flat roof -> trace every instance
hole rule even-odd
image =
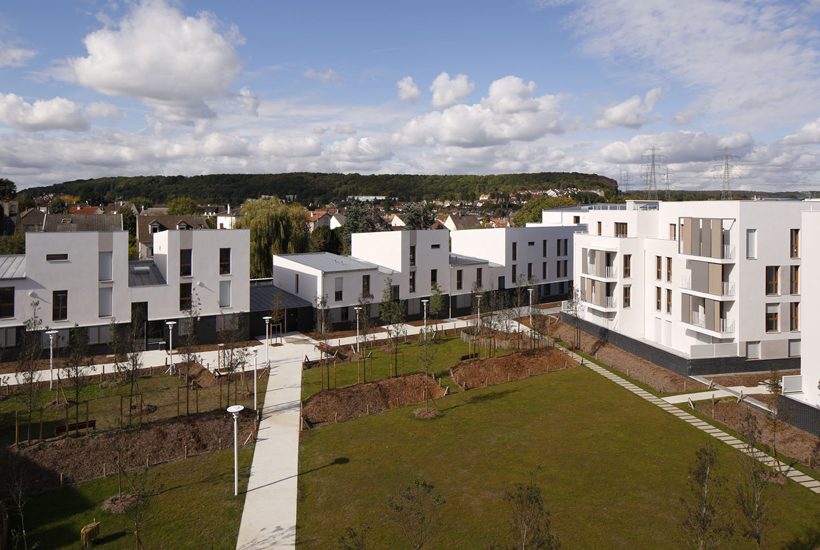
[[[166,284],[165,279],[153,260],[143,260],[141,261],[130,261],[128,267],[129,271],[128,276],[128,287],[134,287],[164,285]]]
[[[379,270],[381,266],[349,256],[342,256],[326,252],[320,252],[317,253],[280,254],[279,257],[285,258],[305,266],[320,270],[325,273],[371,270]]]
[[[270,311],[272,308],[273,300],[277,293],[280,293],[282,305],[283,309],[289,309],[307,307],[313,307],[312,303],[300,297],[285,291],[272,284],[254,285],[250,287],[250,312],[263,311]]]
[[[466,265],[489,264],[488,260],[484,260],[482,259],[454,253],[449,253],[449,265]]]
[[[0,255],[0,279],[22,279],[26,277],[26,266],[25,255]]]

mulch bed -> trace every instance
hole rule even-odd
[[[336,339],[351,337],[355,337],[357,333],[355,329],[351,330],[330,332],[326,335],[328,341]],[[323,338],[320,334],[314,331],[315,332],[307,332],[303,335],[320,342]],[[373,327],[368,331],[368,335],[372,335],[375,333],[381,333],[386,332],[385,328],[379,326],[377,327]],[[359,335],[363,340],[364,334],[360,329]]]
[[[748,374],[741,374],[707,377],[715,383],[726,387],[737,386],[755,387],[771,378],[771,373],[752,373]],[[786,375],[800,375],[800,370],[792,370],[788,371],[778,371],[778,377]]]
[[[655,364],[627,352],[611,344],[593,337],[582,331],[581,336],[581,350],[588,355],[592,356],[607,365],[625,374],[631,378],[662,393],[671,393],[696,391],[707,389],[706,386],[676,374]],[[541,316],[536,323],[542,331],[565,342],[572,343],[576,338],[575,328],[565,324],[549,316]]]
[[[766,445],[771,445],[772,425],[768,415],[746,404],[728,401],[715,402],[714,413],[710,401],[695,402],[696,410],[711,418],[742,434],[746,431],[745,424],[750,415],[761,432],[757,440]],[[805,466],[820,471],[820,439],[785,423],[780,422],[777,437],[777,451],[798,461]],[[755,400],[765,396],[754,395]]]
[[[211,411],[187,417],[162,420],[150,423],[144,423],[142,427],[125,430],[110,430],[95,432],[83,437],[60,437],[16,450],[12,447],[0,448],[0,464],[9,465],[21,458],[29,486],[39,490],[59,486],[61,473],[64,483],[75,483],[103,476],[104,463],[107,476],[116,473],[117,448],[120,449],[120,464],[127,470],[143,467],[148,463],[153,464],[184,459],[186,445],[188,456],[232,446],[233,437],[233,421],[231,415],[223,411]],[[255,429],[255,414],[247,409],[239,416],[238,437],[241,445]]]
[[[311,396],[303,402],[302,413],[306,427],[316,427],[331,423],[357,418],[399,407],[424,401],[424,388],[425,382],[430,396],[437,398],[444,396],[444,390],[431,378],[419,372],[370,382],[325,390]]]
[[[19,361],[0,362],[0,374],[11,374],[16,372],[20,365]],[[91,365],[96,365],[114,362],[114,355],[96,355],[89,358]],[[48,346],[42,351],[46,357],[45,359],[40,359],[35,362],[35,370],[49,370],[50,361],[48,357],[49,351]],[[57,356],[57,350],[55,350],[55,356],[53,362],[53,367],[55,371],[59,371],[63,366],[63,358]]]
[[[462,390],[466,390],[485,387],[509,381],[561,370],[577,366],[577,364],[561,351],[553,348],[543,348],[504,355],[496,357],[466,361],[450,369],[450,375],[453,380]]]

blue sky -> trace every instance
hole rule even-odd
[[[819,2],[737,1],[538,0],[449,2],[225,2],[54,0],[0,4],[0,174],[23,187],[75,179],[117,175],[308,171],[376,173],[491,173],[557,171],[593,172],[614,177],[629,171],[633,186],[641,186],[642,156],[653,145],[665,156],[674,188],[718,188],[713,159],[728,146],[736,157],[733,186],[746,189],[820,189],[817,172],[820,167],[820,53],[818,27]]]

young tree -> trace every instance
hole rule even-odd
[[[21,338],[20,354],[16,372],[17,381],[25,386],[24,400],[27,410],[28,421],[27,432],[27,440],[31,439],[31,426],[32,414],[36,401],[36,386],[40,378],[40,373],[37,367],[37,362],[40,357],[42,349],[42,320],[38,317],[39,301],[34,300],[30,303],[31,315],[24,323],[24,331]]]
[[[429,310],[430,316],[438,320],[439,316],[445,309],[445,300],[439,285],[436,283],[431,284],[431,294],[429,304]]]
[[[564,312],[570,317],[572,325],[575,329],[575,341],[572,345],[577,349],[581,349],[581,334],[580,321],[584,314],[584,308],[579,289],[574,288],[570,290],[570,294],[568,299],[565,303],[565,307]]]
[[[697,451],[695,461],[690,465],[688,479],[690,494],[688,499],[681,498],[684,516],[680,524],[683,547],[697,550],[707,550],[716,548],[733,533],[731,526],[725,519],[725,514],[719,496],[719,491],[724,481],[723,477],[717,472],[718,452],[710,437],[708,444]]]
[[[732,489],[735,504],[743,521],[741,532],[743,536],[753,541],[758,549],[764,548],[763,543],[770,521],[769,511],[772,504],[769,477],[764,465],[752,455],[757,452],[756,444],[760,433],[756,419],[751,413],[747,412],[742,431],[747,440],[746,453],[738,456],[739,466]]]
[[[270,317],[271,315],[270,330],[273,331],[275,327],[279,327],[279,335],[281,338],[282,330],[283,332],[282,324],[285,319],[286,312],[285,309],[281,291],[277,291],[272,299]]]
[[[218,332],[219,340],[223,345],[220,349],[220,363],[223,369],[228,375],[228,405],[230,405],[230,385],[232,376],[238,371],[242,371],[244,380],[244,368],[247,361],[248,351],[244,345],[246,333],[244,319],[241,313],[227,314],[220,315],[220,326]]]
[[[363,525],[358,532],[352,527],[347,528],[344,535],[338,539],[338,546],[339,550],[367,550],[366,539],[366,533],[372,528],[368,525]]]
[[[419,341],[419,348],[417,354],[417,360],[419,365],[423,370],[425,374],[424,385],[425,411],[429,411],[429,402],[428,379],[429,373],[435,360],[436,348],[433,344],[431,339],[423,339]]]
[[[145,319],[142,309],[133,309],[131,323],[122,328],[122,334],[114,318],[111,322],[110,327],[109,345],[114,352],[115,366],[122,381],[128,386],[129,394],[128,421],[127,425],[131,427],[133,423],[134,398],[138,387],[139,372],[142,367],[142,362],[144,349],[145,327]]]
[[[404,324],[405,316],[405,302],[394,295],[392,282],[392,277],[388,277],[385,282],[385,286],[379,308],[380,318],[387,328],[389,342],[394,352],[394,367],[397,374],[398,358],[398,340],[406,329]]]
[[[511,487],[506,489],[504,498],[509,507],[510,513],[509,524],[514,544],[509,548],[524,550],[530,549],[549,550],[559,550],[561,545],[560,538],[556,535],[552,534],[550,514],[545,505],[541,489],[535,481],[533,472],[531,474],[529,482],[525,484],[518,482],[513,483]]]
[[[772,399],[772,403],[769,408],[768,418],[771,435],[771,444],[773,455],[776,460],[778,453],[777,449],[778,435],[783,430],[785,424],[791,416],[790,410],[786,409],[782,409],[779,405],[778,397],[781,391],[782,385],[779,373],[773,367],[770,371],[770,378],[766,381],[766,385]]]
[[[373,295],[368,292],[362,292],[358,298],[358,307],[360,308],[357,313],[359,316],[359,329],[364,343],[364,347],[366,351],[368,336],[370,332],[374,327],[374,323],[371,315]]]
[[[189,306],[184,312],[185,316],[180,321],[178,325],[181,337],[180,354],[182,361],[182,369],[185,375],[186,387],[186,415],[190,414],[190,402],[191,370],[194,365],[199,363],[199,357],[195,350],[198,342],[196,332],[196,326],[201,311],[200,302],[195,290],[193,290]]]
[[[63,374],[73,392],[75,407],[75,423],[79,424],[81,390],[86,386],[86,375],[94,370],[92,366],[88,352],[88,329],[76,325],[69,330],[68,347],[66,354],[63,360]]]
[[[133,497],[133,503],[125,509],[126,516],[133,522],[137,550],[145,550],[140,536],[145,533],[147,521],[150,517],[152,498],[163,491],[163,486],[157,483],[159,473],[150,471],[148,467],[132,472],[126,472],[117,460],[119,474],[126,478],[130,486]]]
[[[434,486],[419,478],[415,478],[410,485],[398,491],[395,495],[388,498],[388,505],[391,518],[401,529],[403,535],[409,547],[415,550],[421,550],[431,539],[431,531],[436,523],[436,509],[447,501],[442,496],[433,494]]]
[[[20,521],[20,529],[11,531],[12,548],[18,548],[18,544],[22,541],[24,550],[29,548],[26,531],[25,514],[25,508],[32,495],[27,479],[26,459],[17,453],[6,452],[4,457],[3,464],[4,475],[1,477],[4,481],[3,489],[12,510],[16,511]],[[40,543],[36,543],[30,548],[36,548]]]

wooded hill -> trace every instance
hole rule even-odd
[[[98,197],[106,201],[144,197],[159,203],[166,203],[175,197],[188,197],[201,202],[238,204],[249,198],[272,195],[284,198],[288,195],[295,195],[297,202],[323,204],[355,195],[383,195],[403,201],[416,201],[424,199],[477,199],[482,193],[508,194],[513,192],[536,189],[567,188],[604,189],[607,198],[617,195],[617,184],[615,180],[594,174],[548,172],[529,174],[478,175],[377,175],[309,173],[259,174],[229,174],[194,176],[158,176],[112,177],[73,181],[26,189],[25,192],[34,197],[50,194]]]

